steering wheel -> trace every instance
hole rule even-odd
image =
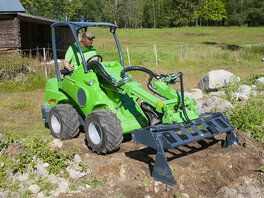
[[[100,55],[94,55],[92,56],[85,62],[88,63],[94,58],[97,57],[97,60],[95,61],[99,62],[99,58],[101,63],[103,60],[102,56]]]

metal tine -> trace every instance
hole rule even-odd
[[[174,133],[176,132],[172,130],[168,132],[173,136],[173,138],[177,140],[177,145],[178,143],[184,141],[176,134],[178,133]]]
[[[219,129],[223,129],[223,127],[218,124],[215,120],[216,119],[211,119],[213,120],[209,120]]]
[[[184,127],[180,126],[182,127],[180,128],[183,133],[189,138],[192,138],[193,137],[189,131]]]
[[[200,135],[204,133],[195,125],[191,125],[191,126],[195,131],[196,132]]]

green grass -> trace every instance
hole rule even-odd
[[[185,27],[183,28],[144,29],[118,29],[117,32],[124,57],[125,65],[128,65],[127,48],[128,46],[131,63],[131,65],[140,65],[151,69],[158,73],[162,72],[165,73],[183,71],[185,78],[185,88],[195,88],[202,76],[207,72],[213,69],[226,69],[236,74],[241,77],[251,74],[264,73],[263,63],[261,61],[264,55],[264,47],[246,47],[242,45],[248,44],[263,43],[264,35],[264,27],[255,28],[241,27]],[[102,55],[105,60],[109,60],[118,59],[117,49],[115,47],[115,43],[107,28],[102,31],[98,28],[90,29],[96,36],[94,43],[97,49],[97,53]],[[156,44],[159,58],[158,66],[155,65],[154,44]],[[185,44],[188,43],[188,52],[187,57],[185,51]],[[181,52],[182,45],[182,54]]]

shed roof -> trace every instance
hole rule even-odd
[[[51,25],[53,23],[58,22],[58,20],[55,20],[42,17],[30,15],[22,13],[17,13],[18,18],[23,21],[31,22],[41,24]]]
[[[13,12],[11,13],[20,12],[25,12],[25,10],[23,6],[22,5],[19,0],[0,0],[0,12],[2,13],[5,12],[3,13]]]

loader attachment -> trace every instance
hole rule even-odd
[[[150,147],[157,151],[152,176],[155,180],[171,185],[176,185],[176,182],[172,173],[172,171],[168,164],[167,158],[165,154],[164,149],[172,149],[182,145],[208,138],[211,138],[215,136],[223,133],[227,133],[226,139],[224,142],[223,146],[226,147],[233,144],[237,145],[241,145],[238,139],[236,134],[233,132],[234,128],[230,124],[228,118],[218,111],[217,113],[208,113],[200,115],[198,119],[193,120],[182,123],[175,123],[167,125],[166,124],[162,124],[134,130],[132,133],[132,138],[136,143],[140,143]]]

